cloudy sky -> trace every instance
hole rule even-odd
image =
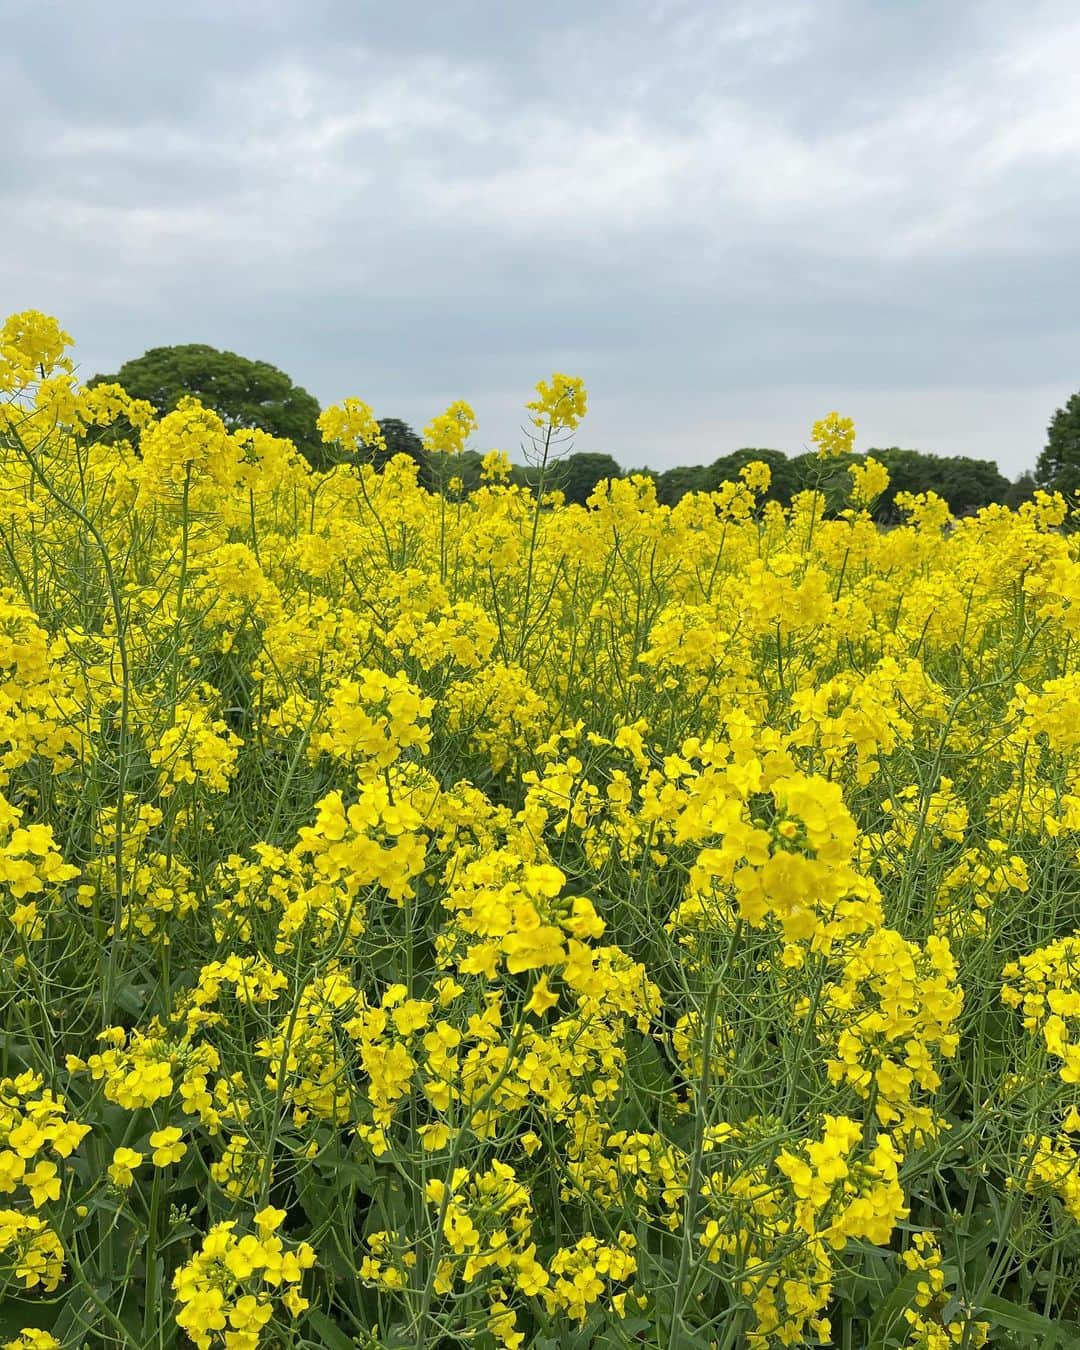
[[[520,409],[536,379],[556,369],[585,376],[591,406],[577,448],[608,451],[626,466],[704,462],[743,444],[802,450],[813,418],[834,407],[855,417],[861,443],[994,457],[1012,474],[1035,462],[1051,414],[1080,383],[1080,11],[1073,0],[557,0],[534,6],[507,0],[190,0],[174,6],[133,0],[0,0],[6,127],[0,158],[0,296],[4,309],[47,308],[74,334],[83,373],[110,370],[150,346],[197,340],[275,362],[326,403],[352,393],[420,427],[453,397],[471,398],[481,419],[476,448],[518,448]]]

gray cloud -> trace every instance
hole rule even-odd
[[[449,0],[445,4],[196,0],[178,7],[6,1],[0,70],[12,115],[0,175],[0,288],[6,308],[47,307],[75,334],[83,370],[109,369],[153,344],[200,339],[276,362],[326,402],[354,392],[421,426],[450,397],[471,397],[482,419],[478,446],[516,446],[519,411],[534,380],[558,368],[585,375],[593,407],[578,444],[612,452],[623,464],[673,465],[752,443],[798,451],[815,416],[837,406],[857,417],[861,442],[990,455],[1013,473],[1035,460],[1052,410],[1080,384],[1080,157],[1080,15],[1064,0],[887,4],[879,0],[606,0],[535,7]]]

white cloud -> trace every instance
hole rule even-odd
[[[545,10],[413,2],[374,11],[350,3],[194,5],[103,28],[72,0],[23,8],[0,65],[21,114],[6,140],[0,183],[0,287],[20,303],[50,306],[76,331],[92,369],[159,342],[199,338],[278,360],[325,398],[355,391],[411,403],[425,421],[445,390],[490,401],[490,441],[516,444],[517,406],[501,391],[575,365],[596,384],[596,437],[620,459],[672,463],[754,441],[797,447],[811,417],[847,398],[880,439],[936,449],[981,447],[1018,469],[1037,453],[1050,411],[1080,380],[1080,162],[1080,21],[1067,1],[957,0],[927,26],[924,7],[881,6],[869,0],[622,0],[586,6],[555,0]]]

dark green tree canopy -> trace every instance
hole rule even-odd
[[[868,455],[858,454],[833,461],[822,461],[813,451],[790,458],[778,450],[763,448],[743,448],[722,456],[707,466],[680,466],[666,470],[658,476],[658,498],[663,504],[674,505],[689,491],[715,491],[725,481],[737,481],[742,470],[749,462],[762,461],[771,469],[771,484],[764,497],[789,505],[794,494],[812,487],[824,492],[829,515],[843,508],[851,491],[849,465],[863,463]],[[889,468],[891,484],[873,508],[873,515],[880,523],[894,523],[901,518],[894,499],[898,492],[934,492],[944,498],[954,515],[965,515],[992,503],[1005,502],[1013,487],[993,462],[964,456],[943,457],[923,452],[894,447],[866,452]]]
[[[482,455],[475,450],[467,449],[454,456],[441,455],[442,464],[439,482],[445,485],[455,478],[461,480],[463,493],[467,496],[483,485],[482,470]]]
[[[565,460],[558,461],[551,467],[550,486],[564,491],[566,502],[584,505],[600,480],[622,478],[622,468],[609,454],[590,452],[581,452],[569,455]]]
[[[705,466],[692,465],[688,466],[678,466],[662,471],[657,478],[657,499],[661,505],[674,506],[689,492],[705,490],[705,478],[708,470]]]
[[[1037,462],[1035,476],[1037,485],[1049,491],[1058,491],[1068,495],[1080,491],[1080,392],[1072,395],[1064,407],[1057,410],[1049,426],[1047,443]]]
[[[965,456],[939,456],[918,451],[893,447],[869,450],[868,454],[886,466],[890,475],[890,486],[875,505],[874,516],[883,523],[894,523],[901,518],[895,503],[896,494],[902,492],[917,493],[931,491],[943,498],[954,515],[960,516],[972,513],[986,506],[1006,501],[1011,485],[994,462]]]
[[[149,401],[163,414],[172,411],[184,396],[194,396],[218,414],[230,430],[249,426],[292,441],[314,467],[324,467],[327,458],[316,423],[321,409],[316,399],[275,366],[200,343],[154,348],[124,364],[114,375],[96,375],[89,384],[118,383],[132,396]]]
[[[1026,502],[1032,500],[1037,485],[1033,471],[1024,471],[1011,484],[1005,499],[1005,504],[1014,510]]]
[[[704,469],[703,486],[705,491],[716,491],[723,482],[738,481],[742,468],[753,462],[764,462],[771,471],[770,487],[765,495],[767,499],[774,499],[789,505],[792,496],[804,486],[800,478],[797,462],[778,450],[767,448],[741,448],[716,460]]]
[[[414,460],[418,467],[418,483],[429,490],[434,486],[433,465],[423,445],[422,439],[411,426],[397,418],[379,419],[378,424],[385,443],[385,450],[372,451],[366,445],[357,456],[358,461],[373,463],[376,469],[381,471],[389,460],[400,453]]]
[[[1004,503],[1012,486],[993,461],[977,459],[967,456],[950,456],[939,459],[939,469],[941,485],[935,489],[949,504],[951,511],[958,516],[971,514],[993,503]]]

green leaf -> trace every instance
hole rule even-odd
[[[307,1321],[320,1338],[322,1344],[330,1350],[356,1350],[356,1342],[347,1336],[345,1332],[323,1312],[315,1307],[307,1312]]]
[[[974,1316],[979,1320],[988,1320],[995,1327],[1034,1338],[1038,1350],[1053,1350],[1056,1346],[1064,1344],[1064,1330],[1060,1323],[1051,1320],[1032,1310],[996,1296],[988,1296],[982,1302]]]
[[[33,1327],[43,1330],[51,1330],[61,1310],[61,1302],[49,1304],[14,1298],[2,1298],[0,1302],[0,1337],[6,1339],[16,1337],[23,1327]]]
[[[115,991],[113,996],[114,1004],[125,1012],[133,1016],[139,1016],[145,1009],[151,992],[145,984],[139,985],[131,983],[126,983],[119,986]]]
[[[298,1194],[301,1206],[308,1220],[313,1228],[319,1228],[332,1223],[336,1209],[338,1193],[333,1186],[320,1180],[316,1175],[314,1169],[310,1168],[300,1174],[298,1181]]]
[[[913,1271],[907,1273],[896,1285],[889,1296],[879,1309],[870,1326],[866,1350],[895,1350],[904,1343],[908,1326],[903,1314],[914,1301],[918,1284],[923,1272]]]
[[[862,1287],[859,1293],[870,1298],[873,1306],[880,1306],[882,1301],[887,1298],[893,1285],[894,1265],[880,1249],[866,1246],[862,1252],[862,1277],[859,1283]]]
[[[636,1032],[632,1032],[627,1044],[626,1079],[632,1093],[625,1106],[629,1120],[628,1125],[643,1125],[652,1129],[658,1118],[662,1103],[668,1099],[673,1090],[672,1077],[654,1041]]]
[[[331,1171],[332,1176],[339,1188],[345,1183],[351,1182],[356,1184],[357,1189],[363,1196],[372,1194],[377,1183],[377,1175],[375,1167],[369,1162],[345,1158],[334,1161]]]

